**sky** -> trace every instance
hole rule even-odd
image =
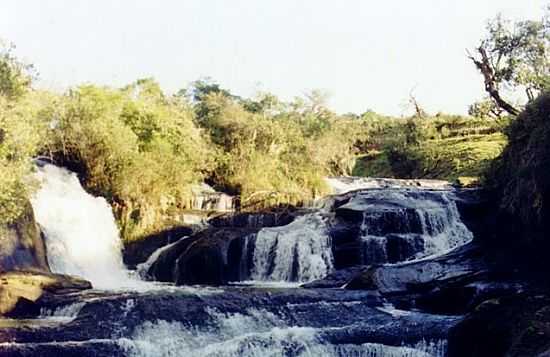
[[[482,79],[466,55],[466,49],[475,47],[484,35],[486,21],[499,13],[511,19],[540,19],[548,0],[235,0],[0,0],[0,38],[15,44],[17,56],[35,65],[39,72],[38,87],[59,91],[86,82],[120,87],[144,77],[154,77],[168,93],[173,93],[201,77],[210,77],[235,94],[249,97],[268,90],[286,101],[318,88],[329,95],[329,106],[338,113],[373,111],[390,115],[405,115],[412,109],[407,104],[410,93],[429,112],[465,113],[469,104],[484,96]]]

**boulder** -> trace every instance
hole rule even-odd
[[[245,239],[257,231],[257,229],[245,228],[216,228],[212,227],[196,233],[187,238],[182,239],[165,250],[149,268],[148,274],[156,280],[175,283],[179,285],[190,284],[203,284],[218,285],[233,281],[241,280],[241,260],[248,254],[243,254],[243,246]]]
[[[12,317],[22,317],[37,316],[40,312],[40,308],[36,301],[43,299],[47,295],[54,295],[65,294],[91,288],[91,283],[85,280],[65,275],[27,271],[14,271],[0,274],[0,315]]]
[[[23,214],[13,223],[5,225],[0,225],[0,315],[14,317],[25,317],[38,315],[40,311],[36,302],[48,295],[58,295],[91,288],[91,284],[87,281],[73,277],[52,273],[48,265],[46,249],[44,240],[35,218],[31,205],[28,203]]]
[[[247,279],[240,276],[241,259],[247,257],[241,253],[245,238],[258,231],[254,229],[240,228],[226,228],[224,229],[208,229],[200,233],[201,237],[195,239],[177,260],[175,274],[175,282],[177,285],[194,284],[204,284],[217,285],[224,284],[230,281],[237,281]]]
[[[489,299],[515,293],[524,289],[521,276],[514,276],[513,270],[506,272],[502,270],[497,271],[496,267],[484,255],[480,246],[473,242],[441,256],[431,259],[415,261],[393,265],[376,265],[365,267],[350,278],[349,282],[345,287],[352,290],[371,290],[379,293],[397,307],[405,309],[415,308],[432,313],[441,314],[464,314],[483,301]],[[324,282],[317,282],[321,287]]]
[[[29,203],[25,209],[24,213],[13,223],[5,225],[0,225],[0,273],[16,270],[24,270],[42,272],[49,272],[50,270],[47,261],[46,249],[44,241],[39,228],[35,220],[32,208]]]
[[[139,264],[145,262],[154,251],[168,244],[175,242],[181,238],[192,234],[194,230],[192,226],[177,226],[129,242],[125,243],[123,251],[123,259],[125,264],[128,268],[133,269]]]
[[[528,356],[547,356],[550,349],[550,299],[547,295],[529,294],[515,294],[485,301],[469,314],[458,324],[450,330],[448,345],[448,357],[469,356],[474,357],[509,356],[513,357]]]

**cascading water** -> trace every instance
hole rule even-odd
[[[331,179],[339,184],[338,189],[344,192],[351,188],[360,190],[349,195],[350,201],[336,209],[345,209],[360,213],[361,221],[355,237],[359,242],[359,264],[395,263],[407,260],[445,253],[451,249],[468,242],[473,238],[472,234],[461,221],[455,201],[453,188],[444,181],[422,181],[422,186],[418,186],[416,181],[368,179],[346,183]],[[241,276],[249,277],[253,282],[265,281],[306,282],[321,278],[334,269],[333,245],[331,239],[331,225],[332,205],[330,199],[314,213],[305,214],[288,225],[262,229],[256,234],[246,239],[243,245],[241,265]]]
[[[378,299],[369,293],[334,289],[323,292],[307,289],[294,290],[278,289],[267,291],[226,287],[213,291],[203,288],[160,287],[156,289],[139,289],[131,294],[107,291],[136,287],[146,283],[133,277],[122,263],[120,238],[111,209],[104,199],[91,196],[83,190],[75,174],[47,163],[36,169],[41,186],[32,201],[36,217],[45,234],[49,262],[54,272],[82,276],[104,291],[74,297],[41,311],[41,319],[51,319],[70,324],[71,333],[65,333],[62,327],[55,331],[45,330],[44,334],[52,339],[0,344],[0,351],[14,352],[27,351],[41,351],[43,355],[83,354],[91,356],[102,350],[104,355],[147,356],[298,356],[439,357],[445,355],[447,330],[458,320],[453,316],[441,316],[390,310],[380,307]],[[395,241],[406,240],[423,254],[439,253],[472,237],[460,221],[456,207],[448,190],[435,193],[391,188],[367,190],[352,197],[346,204],[355,207],[359,213],[359,238],[368,243],[364,251],[373,256],[365,260],[388,260],[395,248]],[[272,282],[284,281],[304,282],[322,278],[334,269],[333,234],[334,224],[341,224],[337,209],[327,207],[305,214],[284,226],[263,228],[247,237],[242,245],[241,271],[247,271],[249,279]],[[158,249],[140,268],[145,271],[160,255],[174,247],[174,243]]]
[[[447,181],[442,180],[408,179],[371,178],[369,177],[327,177],[325,180],[335,194],[341,194],[357,190],[363,189],[414,188],[418,189],[445,190],[452,189],[452,185]]]
[[[333,344],[324,340],[323,335],[339,329],[330,329],[291,326],[278,316],[265,310],[251,308],[242,313],[225,313],[211,309],[207,312],[212,321],[208,330],[190,328],[181,323],[162,320],[144,323],[136,328],[131,340],[123,340],[119,342],[132,356],[139,357],[171,356],[224,357],[295,356],[326,356],[341,357],[354,356],[377,357],[442,357],[446,349],[446,341],[439,340],[430,342],[422,341],[412,346],[389,346],[376,343],[352,344]]]
[[[388,263],[393,263],[413,258],[418,258],[445,253],[451,249],[468,242],[473,238],[472,234],[461,221],[459,213],[450,191],[433,191],[409,189],[392,189],[390,190],[367,190],[360,193],[355,200],[361,200],[363,216],[360,232],[363,243],[363,264]]]
[[[135,285],[138,281],[131,277],[122,260],[119,234],[111,208],[104,198],[92,196],[83,189],[76,175],[68,170],[49,164],[44,164],[37,168],[37,176],[41,185],[31,201],[37,221],[45,234],[48,259],[52,272],[78,276],[89,280],[95,288],[108,289],[116,289]]]
[[[258,281],[280,281],[303,282],[321,278],[333,269],[333,261],[331,247],[331,240],[328,234],[326,225],[320,213],[313,213],[297,218],[294,222],[282,227],[263,228],[255,236],[251,238],[254,242],[253,246],[247,241],[244,245],[243,256],[247,258],[249,249],[253,249],[251,273],[251,279]]]

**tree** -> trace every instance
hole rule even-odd
[[[476,102],[469,106],[468,110],[468,114],[471,116],[481,118],[491,118],[496,119],[501,117],[504,113],[503,109],[496,105],[495,101],[490,98],[485,98]]]
[[[485,90],[498,107],[512,115],[516,115],[521,111],[502,96],[502,89],[509,89],[513,90],[524,89],[528,101],[533,101],[537,94],[550,87],[550,5],[545,16],[541,21],[526,20],[513,23],[504,19],[500,15],[488,23],[487,29],[488,34],[477,49],[475,55],[468,52],[468,56],[484,77]]]
[[[0,39],[0,95],[1,95],[9,99],[15,99],[21,97],[27,90],[36,74],[32,65],[26,64],[15,57],[13,53],[15,49],[14,44],[7,44]]]
[[[414,117],[419,118],[424,118],[428,116],[427,112],[425,111],[419,103],[412,89],[409,95],[409,102],[411,106],[413,106],[415,112]]]

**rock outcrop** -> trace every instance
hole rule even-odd
[[[39,311],[37,300],[47,295],[56,295],[91,288],[91,284],[84,280],[64,275],[55,274],[51,272],[48,264],[45,243],[39,228],[35,220],[32,208],[29,203],[24,213],[13,223],[0,227],[0,315],[17,317],[37,316]]]
[[[217,285],[224,284],[230,281],[236,281],[240,279],[240,264],[242,245],[246,237],[256,232],[258,229],[244,228],[209,228],[188,237],[181,239],[161,254],[148,270],[148,274],[156,280],[175,283],[179,285],[190,284],[204,284]]]
[[[139,264],[145,262],[154,251],[166,245],[177,241],[181,238],[185,236],[191,235],[194,231],[193,227],[189,226],[176,226],[151,235],[132,241],[126,243],[123,250],[123,259],[125,264],[128,268],[133,269]]]
[[[0,272],[7,272],[15,270],[23,270],[43,272],[49,272],[45,244],[39,228],[34,218],[34,214],[29,204],[22,215],[14,222],[4,226],[0,225]]]
[[[485,301],[481,304],[463,320],[451,329],[450,333],[448,357],[460,357],[464,356],[479,357],[505,356],[516,357],[528,356],[539,357],[550,356],[550,298],[544,293],[537,294],[522,294],[506,295]]]
[[[13,271],[0,274],[0,315],[14,317],[31,317],[39,315],[40,310],[37,300],[47,298],[55,298],[55,296],[92,288],[91,283],[85,280],[69,276],[43,272]]]

